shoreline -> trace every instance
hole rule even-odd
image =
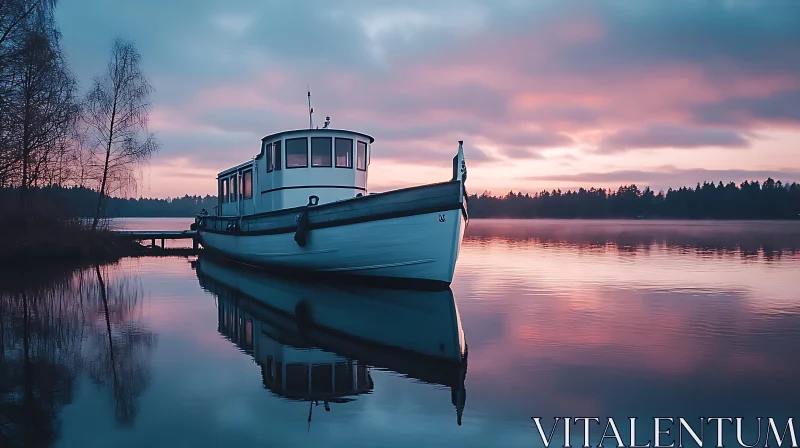
[[[174,250],[148,247],[134,241],[128,240],[117,235],[106,227],[91,231],[86,222],[78,219],[50,217],[39,215],[11,217],[5,216],[0,221],[0,264],[8,266],[22,265],[27,266],[42,262],[50,264],[69,263],[87,263],[91,264],[115,262],[124,257],[134,256],[178,253]]]

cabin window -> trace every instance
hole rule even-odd
[[[246,319],[244,323],[244,346],[245,350],[253,350],[253,332],[254,328],[252,319]]]
[[[271,172],[275,170],[281,170],[281,141],[277,141],[267,145],[266,149],[267,157],[267,172]]]
[[[267,374],[267,375],[270,380],[274,380],[274,357],[272,356],[267,356],[266,364],[265,367]]]
[[[333,392],[333,365],[329,364],[317,364],[312,366],[311,371],[311,394],[319,393],[321,394]]]
[[[334,369],[334,392],[351,392],[353,388],[353,378],[351,366],[347,363],[343,362],[336,362]]]
[[[281,142],[280,140],[273,143],[272,146],[274,166],[274,170],[280,170],[282,165],[281,148]]]
[[[345,138],[335,138],[335,149],[336,167],[345,168],[353,168],[353,140]]]
[[[252,189],[253,185],[252,184],[252,177],[253,173],[252,170],[245,170],[242,175],[242,195],[243,199],[252,199],[252,193],[253,195]]]
[[[283,382],[283,367],[282,362],[278,361],[276,361],[275,366],[275,384],[281,385]]]
[[[308,140],[305,136],[301,138],[286,139],[286,168],[303,168],[308,167]]]
[[[306,364],[293,363],[286,365],[286,381],[285,390],[290,393],[308,393],[309,383],[309,366]]]
[[[225,179],[221,179],[221,186],[220,188],[221,192],[221,196],[223,203],[225,203],[229,202],[229,193],[230,189],[229,178],[223,178]]]
[[[364,364],[360,363],[356,365],[356,387],[359,389],[363,389],[369,387],[369,381],[368,383],[369,378],[367,370]]]
[[[218,190],[218,197],[223,203],[227,201],[225,201],[226,194],[224,184],[225,186],[225,180],[223,179],[219,179],[218,182],[219,183]]]
[[[359,170],[366,171],[367,161],[367,142],[358,141],[357,154],[357,169]]]
[[[238,178],[235,176],[233,176],[229,179],[231,180],[230,197],[230,201],[233,202],[237,201],[238,191],[238,181],[237,183]]]
[[[311,137],[311,157],[312,167],[332,167],[332,149],[331,138],[327,137]]]

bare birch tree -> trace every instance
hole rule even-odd
[[[30,30],[18,56],[20,81],[14,96],[10,125],[17,128],[15,141],[22,167],[21,185],[23,194],[32,186],[41,186],[55,169],[58,162],[59,141],[71,134],[79,109],[74,97],[76,88],[74,78],[66,69],[58,44],[58,36],[50,36],[38,30]]]
[[[20,86],[21,79],[19,59],[24,51],[33,30],[43,33],[50,37],[56,37],[53,14],[56,0],[0,0],[0,186],[12,185],[21,183],[20,176],[21,153],[11,123],[14,116],[12,112],[14,96]]]
[[[108,66],[103,74],[94,78],[86,102],[86,118],[90,136],[90,145],[95,151],[100,169],[97,210],[91,228],[96,229],[104,210],[107,195],[115,190],[123,187],[134,180],[133,171],[139,165],[149,160],[159,150],[159,144],[154,135],[147,130],[148,115],[150,107],[149,97],[153,90],[152,86],[140,67],[141,56],[132,42],[117,38],[113,43]]]

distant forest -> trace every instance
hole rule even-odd
[[[108,197],[105,209],[105,217],[190,217],[200,213],[203,207],[211,213],[217,204],[216,196],[185,196],[177,198],[158,199],[150,198],[127,199]],[[38,203],[49,203],[72,215],[87,217],[93,216],[97,207],[98,193],[94,190],[83,187],[71,187],[67,188],[54,186],[32,189],[27,192],[29,200],[34,200]],[[20,189],[4,188],[0,190],[0,204],[4,196],[21,195]]]
[[[485,192],[481,195],[470,195],[468,204],[470,216],[478,218],[500,217],[511,218],[660,218],[685,219],[800,219],[800,183],[783,183],[770,178],[762,183],[746,181],[738,185],[732,182],[725,185],[721,182],[717,184],[705,182],[693,188],[682,187],[656,193],[648,187],[641,191],[636,185],[622,186],[616,190],[598,189],[594,188],[563,192],[559,190],[545,191],[532,195],[510,192],[506,195],[498,197]]]
[[[763,182],[723,183],[702,183],[693,188],[685,187],[656,192],[648,187],[641,191],[636,185],[621,186],[616,190],[594,188],[563,192],[559,190],[543,191],[532,195],[512,192],[502,196],[494,196],[487,192],[480,195],[470,195],[468,206],[470,217],[479,218],[619,218],[726,219],[800,219],[800,184],[775,181],[770,178]],[[216,196],[186,196],[163,199],[141,198],[136,199],[108,198],[106,217],[191,217],[205,209],[212,213],[217,203]],[[28,193],[80,216],[91,216],[97,204],[97,192],[83,187],[63,187],[53,186],[34,189]],[[18,189],[1,188],[0,197],[19,194]]]

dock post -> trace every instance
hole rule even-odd
[[[161,240],[161,248],[164,249],[165,247],[165,240],[163,237]]]

